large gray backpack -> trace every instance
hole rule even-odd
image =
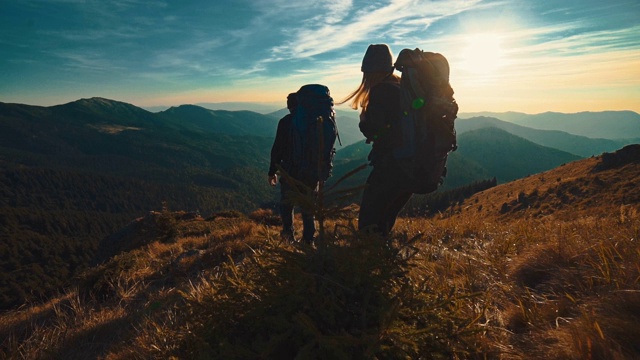
[[[402,114],[400,124],[403,141],[394,148],[393,155],[403,173],[410,191],[419,194],[434,192],[443,182],[447,172],[446,164],[449,153],[457,149],[456,134],[454,123],[459,107],[453,96],[454,92],[449,82],[449,64],[445,57],[439,53],[425,52],[419,49],[403,49],[398,56],[394,67],[402,73],[400,85]]]

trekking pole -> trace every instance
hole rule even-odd
[[[324,242],[324,206],[323,202],[324,198],[323,193],[324,189],[323,170],[323,166],[324,158],[323,160],[324,150],[324,136],[323,132],[324,128],[323,123],[324,119],[323,116],[318,116],[317,123],[319,127],[319,154],[318,158],[317,169],[319,176],[318,192],[316,200],[316,205],[315,207],[319,225],[318,232],[319,232],[318,239],[318,245]]]

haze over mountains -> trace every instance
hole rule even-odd
[[[620,125],[603,114],[600,122],[588,132],[596,132],[601,135],[596,138],[575,134],[583,131],[582,127],[588,126],[572,119],[570,120],[576,124],[568,131],[555,130],[552,128],[567,127],[562,124],[549,123],[549,129],[542,130],[517,124],[513,122],[504,121],[494,117],[480,116],[468,118],[458,118],[456,125],[458,134],[483,128],[492,127],[498,128],[540,145],[561,150],[584,157],[588,157],[617,149],[627,144],[640,142],[638,126],[640,119],[635,120],[635,131],[633,124],[633,116],[624,118],[625,124]],[[629,128],[625,133],[625,138],[612,137],[614,133],[611,128]]]
[[[557,130],[566,132],[571,134],[594,138],[617,139],[638,139],[640,130],[640,115],[631,111],[604,111],[602,112],[582,112],[571,114],[552,112],[547,112],[533,115],[516,112],[505,112],[501,113],[491,112],[463,113],[458,115],[460,118],[489,117],[497,118],[506,121],[535,129],[546,130]]]
[[[273,207],[279,192],[268,186],[266,179],[270,150],[279,118],[286,110],[265,114],[249,111],[212,110],[193,105],[182,105],[154,113],[126,103],[102,98],[90,98],[50,107],[0,103],[0,246],[10,250],[10,256],[0,259],[2,296],[0,308],[18,305],[39,295],[21,288],[38,286],[44,293],[62,285],[64,279],[76,273],[86,265],[99,240],[135,218],[164,207],[175,210],[198,211],[205,216],[222,211],[250,212],[260,207]],[[536,129],[485,116],[459,119],[457,123],[459,149],[450,155],[449,172],[442,190],[448,190],[495,177],[499,184],[538,173],[586,157],[616,150],[627,144],[640,142],[640,120],[638,114],[630,112],[583,113],[563,114],[557,118],[558,126],[568,131]],[[338,146],[333,181],[365,162],[370,146],[364,143],[357,127],[357,112],[338,109],[338,125],[343,146]],[[362,184],[368,173],[368,168],[352,177],[344,186]],[[594,138],[576,134],[586,132],[586,126]],[[52,269],[66,268],[64,273]]]

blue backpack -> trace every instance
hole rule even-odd
[[[454,92],[449,82],[449,64],[445,57],[439,53],[425,52],[419,49],[403,49],[398,56],[394,67],[402,73],[400,85],[402,111],[400,125],[403,140],[392,152],[407,182],[408,190],[417,194],[425,194],[435,191],[443,182],[446,175],[446,164],[449,153],[457,149],[456,134],[454,123],[458,110],[458,105],[453,97]]]
[[[292,116],[291,134],[292,144],[292,152],[291,156],[292,166],[292,175],[299,179],[318,181],[325,181],[330,177],[332,169],[335,152],[334,144],[338,136],[333,100],[327,86],[316,84],[309,84],[301,87],[296,94],[298,104]]]

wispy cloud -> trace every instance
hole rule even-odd
[[[110,57],[106,57],[102,51],[90,50],[55,50],[50,52],[49,54],[62,60],[62,68],[67,69],[77,74],[100,73],[104,73],[108,74],[120,72],[128,71],[128,67],[116,64]]]
[[[140,39],[146,37],[140,30],[142,29],[129,25],[123,25],[112,28],[104,29],[89,29],[67,30],[51,30],[41,31],[40,34],[45,37],[50,39],[54,38],[72,42],[86,42],[108,40],[110,41],[128,39]]]
[[[320,15],[316,18],[319,20],[323,20],[330,24],[334,24],[339,23],[348,15],[350,11],[353,6],[353,0],[331,0],[326,2],[326,14]]]
[[[455,15],[472,7],[480,1],[428,1],[406,0],[393,0],[384,6],[378,7],[371,5],[356,11],[351,10],[353,16],[344,16],[342,20],[328,24],[303,22],[294,32],[298,35],[286,43],[273,48],[274,57],[279,57],[286,53],[295,58],[303,58],[310,57],[346,47],[354,43],[378,37],[375,33],[383,33],[390,37],[399,36],[428,27],[432,22],[443,17]],[[352,9],[352,6],[344,7],[344,9]],[[315,21],[316,17],[310,20]],[[416,29],[417,24],[421,25]]]

